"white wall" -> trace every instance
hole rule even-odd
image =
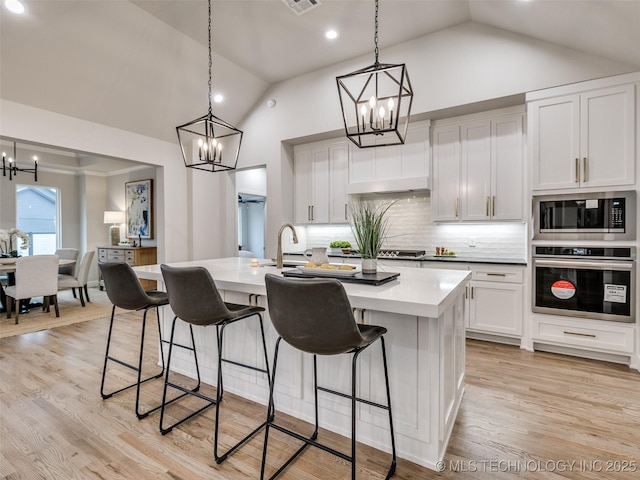
[[[632,71],[638,68],[475,23],[466,23],[455,27],[380,51],[380,61],[387,63],[406,63],[414,91],[413,116],[438,110],[589,79]],[[267,215],[267,256],[275,254],[278,228],[285,221],[292,221],[293,215],[290,199],[292,194],[291,167],[289,160],[283,158],[281,142],[328,132],[339,133],[343,129],[335,77],[369,65],[373,59],[368,55],[274,85],[244,121],[241,127],[245,133],[239,164],[243,168],[266,163],[268,172],[267,193],[269,200]],[[265,98],[274,98],[277,102],[276,108],[267,108]]]
[[[235,175],[236,187],[237,193],[249,194],[263,196],[267,196],[267,175],[266,168],[254,168],[252,169],[236,171]]]
[[[194,172],[184,167],[177,143],[166,142],[2,99],[0,105],[2,113],[1,135],[15,139],[100,155],[139,161],[162,167],[157,173],[156,192],[156,231],[159,261],[173,261],[235,254],[236,197],[232,174],[224,173],[214,175],[204,172]],[[384,62],[406,62],[415,93],[413,115],[424,114],[437,110],[588,79],[631,71],[637,68],[474,23],[467,23],[381,51],[380,60]],[[267,165],[267,208],[266,255],[274,256],[276,248],[276,234],[281,223],[293,220],[292,148],[283,141],[329,132],[340,134],[342,127],[335,77],[370,64],[371,55],[356,59],[274,85],[257,104],[241,125],[244,135],[238,168]],[[269,109],[263,101],[267,98],[275,98],[278,106]]]
[[[156,191],[157,209],[156,234],[159,247],[158,261],[176,261],[188,259],[183,245],[191,230],[185,214],[188,205],[187,194],[186,170],[182,161],[178,145],[127,132],[109,127],[12,102],[0,100],[0,108],[3,118],[1,135],[20,140],[104,156],[108,156],[143,162],[161,167],[161,173],[157,173]]]

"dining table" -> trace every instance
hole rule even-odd
[[[0,276],[7,275],[7,285],[15,285],[16,262],[10,263],[0,263]],[[20,314],[28,313],[30,308],[34,308],[42,306],[42,303],[31,302],[31,299],[25,299],[20,301]],[[0,284],[0,313],[6,313],[6,296],[4,290],[4,286]],[[70,259],[59,259],[59,267],[65,267],[75,265],[77,260]]]

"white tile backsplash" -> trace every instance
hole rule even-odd
[[[397,193],[362,195],[361,199],[383,202],[395,202],[389,211],[389,232],[385,246],[389,248],[410,249],[424,249],[429,253],[435,253],[436,246],[445,247],[460,256],[475,258],[502,257],[522,259],[526,258],[526,224],[517,222],[509,223],[469,224],[431,224],[431,199],[428,192],[403,192]],[[296,226],[300,242],[297,246],[288,244],[282,248],[290,252],[303,250],[308,247],[319,246],[328,246],[332,240],[348,240],[355,246],[354,238],[349,225],[313,225],[309,226]],[[471,241],[475,242],[475,247],[468,246]]]

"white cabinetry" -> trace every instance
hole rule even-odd
[[[533,173],[533,190],[572,189],[586,187],[604,187],[633,184],[635,179],[635,88],[635,84],[626,84],[565,95],[557,95],[566,91],[567,87],[528,94],[527,99],[538,99],[528,103],[530,136]],[[571,86],[577,91],[586,87],[579,85]]]
[[[524,162],[523,113],[501,114],[492,111],[487,117],[477,116],[447,120],[433,129],[433,166],[432,221],[458,221],[523,220],[523,166]]]
[[[580,319],[551,315],[532,315],[532,335],[534,343],[552,345],[590,351],[614,354],[631,355],[634,351],[634,325],[615,322],[610,322],[585,319]]]
[[[433,133],[433,170],[431,200],[433,221],[454,221],[460,219],[460,153],[461,149],[460,140],[460,129],[458,125],[447,125],[434,128]]]
[[[522,337],[523,313],[523,268],[519,267],[490,265],[472,266],[472,280],[469,285],[469,330],[514,337]]]
[[[422,268],[459,269],[472,270],[472,279],[467,287],[466,294],[466,323],[468,336],[473,337],[474,332],[496,336],[501,336],[521,339],[523,332],[524,304],[524,275],[525,267],[516,265],[480,264],[469,264],[457,262],[439,261],[422,261]]]
[[[349,143],[349,174],[348,193],[355,194],[398,191],[416,189],[429,189],[429,122],[420,122],[415,124],[410,124],[405,144],[371,148],[359,148],[353,144]]]
[[[347,166],[347,145],[345,140],[338,142],[325,142],[296,146],[294,150],[294,196],[295,200],[294,215],[296,224],[315,224],[344,223],[348,222],[347,206],[348,202],[346,190],[347,178],[346,172]]]

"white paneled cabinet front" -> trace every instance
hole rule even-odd
[[[634,184],[635,174],[634,166],[635,156],[635,85],[628,84],[533,101],[528,104],[533,172],[533,190],[570,189],[589,187],[605,187]]]
[[[460,219],[460,198],[460,129],[458,125],[448,125],[434,128],[433,135],[433,174],[431,199],[432,197],[432,221],[455,221]]]
[[[462,199],[460,220],[486,220],[490,218],[491,184],[491,120],[482,120],[461,125],[461,195]]]
[[[429,158],[430,154],[429,139],[429,122],[420,122],[409,126],[407,137],[404,144],[371,148],[359,148],[353,144],[349,143],[349,178],[347,190],[349,194],[356,194],[399,191],[415,189],[429,189]]]
[[[524,302],[524,267],[503,265],[471,265],[472,279],[468,287],[469,317],[468,329],[485,333],[514,337],[521,337],[523,332]]]
[[[482,118],[475,115],[471,120],[452,123],[448,120],[433,129],[433,177],[432,200],[432,220],[438,222],[523,220],[523,171],[524,159],[523,114],[515,113],[508,115],[496,115]]]
[[[517,284],[471,281],[469,286],[470,292],[470,303],[469,329],[485,332],[517,337],[522,336],[523,302],[523,286]]]
[[[329,222],[333,224],[338,223],[349,223],[349,218],[347,185],[348,181],[348,147],[346,142],[329,146],[330,170],[329,197]]]
[[[340,142],[325,142],[296,146],[294,150],[294,196],[295,200],[294,211],[295,224],[315,224],[344,223],[348,222],[347,199],[346,187],[347,183],[347,148],[346,141]]]

